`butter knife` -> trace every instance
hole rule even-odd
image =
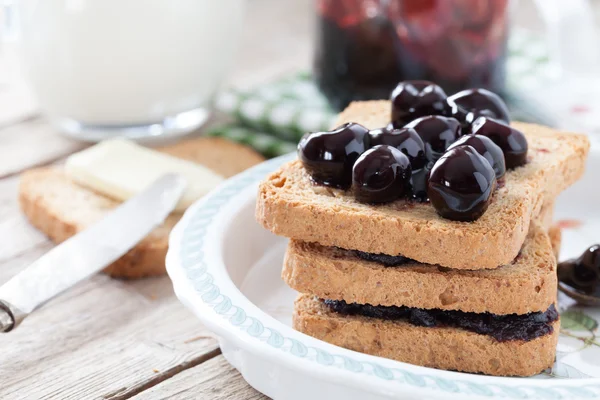
[[[8,332],[18,326],[26,316],[52,298],[81,281],[89,277],[115,261],[132,248],[165,219],[175,207],[186,186],[185,179],[175,174],[167,174],[156,181],[145,190],[121,205],[101,220],[51,250],[0,287],[0,332]]]

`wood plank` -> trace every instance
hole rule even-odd
[[[31,316],[16,331],[0,336],[0,347],[4,350],[0,356],[0,399],[21,399],[26,392],[29,399],[49,397],[69,399],[94,398],[98,395],[125,398],[215,355],[217,343],[201,325],[174,297],[168,277],[127,282],[113,280],[104,275],[97,275],[54,300]],[[3,239],[0,249],[0,285],[54,246],[46,237],[31,227],[19,211],[16,196],[18,176],[0,180],[0,234]]]
[[[31,316],[14,332],[0,336],[0,345],[3,351],[0,355],[0,399],[22,398],[23,393],[28,393],[28,398],[54,397],[68,399],[94,398],[96,393],[117,398],[125,398],[215,355],[216,342],[194,317],[175,299],[168,277],[126,282],[111,279],[101,274],[81,284],[54,300]],[[15,195],[18,177],[0,180],[0,234],[5,239],[0,247],[0,285],[54,246],[45,236],[32,228],[19,212]]]
[[[133,397],[132,400],[187,400],[204,399],[219,400],[223,399],[256,400],[268,399],[268,397],[257,391],[245,382],[239,372],[229,365],[223,356],[219,355],[199,365],[184,371],[165,381]]]
[[[103,275],[98,275],[72,289],[29,317],[19,329],[0,338],[3,353],[0,357],[0,399],[22,398],[25,392],[28,398],[40,398],[51,397],[68,399],[95,398],[97,394],[105,397],[126,398],[216,354],[218,344],[201,325],[174,297],[168,277],[128,282],[113,280]],[[0,285],[54,246],[44,235],[31,226],[20,212],[17,200],[18,176],[0,179],[0,234],[3,240],[0,244]]]
[[[64,294],[30,316],[13,332],[0,336],[0,346],[3,350],[0,355],[0,399],[22,399],[25,393],[30,399],[43,398],[77,399],[102,398],[124,399],[185,369],[196,365],[216,355],[217,344],[210,334],[174,297],[167,277],[136,282],[116,281],[104,275],[98,275]]]
[[[46,251],[52,246],[46,236],[31,226],[23,214],[20,212],[17,200],[17,192],[19,181],[17,176],[12,177],[0,180],[0,236],[2,239],[0,242],[0,264],[2,267],[0,270],[0,282],[3,282],[5,277],[10,276],[17,271],[7,268],[12,265],[19,265],[11,262],[9,266],[1,264],[15,257],[19,257],[29,251],[34,251],[36,255],[41,254],[33,249],[40,247]]]
[[[184,369],[195,365],[215,355],[216,342],[194,317],[178,303],[173,294],[168,277],[127,282],[113,280],[104,275],[98,275],[69,291],[32,315],[14,332],[0,336],[0,345],[3,351],[0,355],[0,399],[21,398],[26,392],[30,398],[54,397],[68,399],[95,398],[97,393],[108,397],[125,398],[159,382]],[[54,246],[47,239],[28,224],[18,211],[15,194],[18,178],[0,179],[0,233],[9,245],[0,247],[0,283],[4,282]]]
[[[64,399],[94,398],[98,395],[127,397],[161,381],[182,370],[195,365],[216,354],[217,343],[196,319],[174,297],[168,277],[127,282],[115,280],[100,274],[70,290],[33,314],[16,331],[0,336],[0,346],[3,350],[0,356],[0,399],[21,399],[26,392],[28,398],[54,397]],[[3,240],[0,246],[0,285],[54,246],[45,236],[30,226],[19,211],[16,196],[18,176],[0,180],[0,234]]]
[[[15,174],[32,167],[48,164],[86,147],[85,143],[70,139],[60,134],[43,118],[36,118],[0,129],[0,161],[0,178]]]

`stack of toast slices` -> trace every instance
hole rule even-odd
[[[475,222],[460,222],[440,218],[430,204],[401,200],[381,205],[360,204],[348,192],[314,184],[299,160],[290,162],[266,178],[259,188],[256,215],[259,222],[274,233],[290,238],[284,262],[282,277],[289,286],[301,293],[294,304],[293,327],[306,334],[348,349],[428,367],[501,376],[530,376],[549,368],[554,363],[560,323],[557,311],[556,253],[560,243],[560,232],[551,226],[554,198],[582,175],[590,143],[585,135],[562,132],[538,125],[514,123],[525,135],[529,144],[528,163],[506,173],[503,185],[496,191],[487,211]],[[389,121],[390,104],[386,101],[353,102],[338,118],[338,123],[357,122],[371,129],[386,126]]]

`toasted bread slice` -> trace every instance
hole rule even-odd
[[[33,225],[58,243],[67,239],[97,221],[120,203],[79,185],[71,181],[60,166],[31,169],[22,174],[19,189],[19,201],[22,210]],[[196,138],[158,149],[169,154],[202,164],[227,177],[232,175],[263,161],[263,157],[250,148],[221,138]],[[114,277],[133,278],[164,274],[169,233],[182,215],[174,213],[129,252],[105,269],[106,273]]]
[[[403,200],[376,206],[359,203],[347,192],[313,184],[300,161],[293,161],[286,164],[260,184],[256,213],[257,221],[276,234],[303,241],[374,253],[405,256],[423,263],[436,264],[455,269],[487,269],[510,263],[517,255],[526,237],[531,219],[539,214],[543,202],[551,199],[582,176],[589,147],[588,136],[561,132],[538,125],[515,123],[515,127],[525,132],[529,145],[529,161],[526,165],[507,172],[504,186],[497,189],[487,210],[477,221],[461,222],[441,218],[430,204],[418,204]],[[389,102],[385,101],[354,102],[340,115],[339,122],[355,121],[372,128],[384,126],[389,118]]]
[[[427,309],[457,310],[468,312],[502,314],[524,314],[537,311],[543,311],[556,302],[557,284],[556,261],[548,235],[535,221],[520,253],[512,263],[495,269],[473,271],[452,269],[414,262],[397,266],[387,267],[377,262],[367,261],[357,256],[354,251],[293,240],[288,245],[282,275],[283,279],[292,289],[321,298],[344,301],[351,303],[391,306],[404,306]]]
[[[357,316],[344,315],[333,312],[320,301],[309,295],[301,295],[295,302],[293,321],[293,327],[299,331],[332,344],[356,351],[423,366],[443,369],[503,376],[531,376],[551,367],[554,362],[559,330],[559,320],[553,323],[553,333],[539,337],[530,341],[511,341],[499,342],[492,337],[471,332],[457,328],[415,326],[405,321],[393,321]]]
[[[543,204],[539,214],[534,220],[537,220],[540,226],[550,234],[551,229],[553,228],[554,210],[554,200],[552,200]]]
[[[562,239],[562,234],[560,226],[556,225],[554,225],[550,227],[549,231],[548,231],[553,250],[556,259],[558,260],[560,252],[560,250]]]

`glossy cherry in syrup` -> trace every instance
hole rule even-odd
[[[309,133],[302,138],[298,146],[299,157],[310,176],[316,183],[339,188],[346,188],[350,186],[352,181],[352,169],[355,162],[370,146],[369,130],[360,124],[354,123],[347,123],[332,131]]]
[[[416,170],[412,170],[411,182],[412,194],[411,196],[412,200],[419,202],[429,202],[428,189],[428,185],[430,173],[434,163],[430,160],[424,167]]]
[[[459,146],[468,145],[472,147],[480,154],[485,157],[492,167],[495,173],[496,179],[501,179],[504,175],[506,170],[505,163],[504,154],[501,148],[497,145],[489,138],[485,136],[474,134],[476,135],[466,135],[460,138],[447,149],[450,150]]]
[[[439,215],[450,220],[463,221],[473,221],[479,218],[487,209],[497,184],[495,174],[489,162],[471,146],[463,145],[454,148],[446,152],[435,164],[430,174],[428,185],[428,191],[429,199]]]
[[[430,115],[439,115],[447,112],[448,106],[447,101],[447,96],[443,89],[437,85],[429,81],[406,81],[400,82],[392,92],[390,98],[392,105],[391,119],[394,127],[399,128],[419,117]]]
[[[506,123],[510,123],[510,117],[508,108],[502,99],[497,94],[485,89],[478,88],[464,90],[448,97],[447,101],[450,115],[456,118],[460,121],[467,124],[471,124],[479,117],[485,117],[497,119]]]
[[[600,298],[600,245],[596,244],[587,249],[580,257],[560,263],[558,267],[558,280],[567,285],[576,291],[585,295],[594,296]]]
[[[497,145],[502,149],[505,159],[506,169],[512,169],[524,165],[527,161],[527,157],[528,145],[527,140],[522,132],[500,121],[484,117],[479,117],[472,125],[472,133],[488,137]]]
[[[419,118],[409,123],[404,127],[414,129],[424,142],[425,146],[425,153],[428,160],[434,161],[441,157],[451,144],[455,142],[461,135],[461,125],[457,119],[441,116],[432,115]]]
[[[382,145],[388,145],[394,147],[404,153],[409,159],[413,170],[423,168],[427,162],[425,155],[425,146],[423,141],[414,129],[407,128],[397,129],[386,127],[369,131],[371,146]]]
[[[408,157],[402,152],[394,147],[386,145],[379,145],[368,150],[360,156],[354,165],[352,176],[352,191],[354,196],[358,201],[366,203],[384,203],[393,201],[405,195],[410,189],[411,166]]]

